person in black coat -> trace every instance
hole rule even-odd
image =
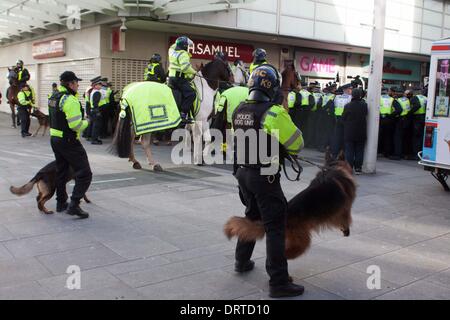
[[[342,117],[344,128],[345,158],[351,167],[355,169],[355,174],[361,174],[364,154],[365,143],[367,136],[366,130],[367,126],[366,118],[368,113],[368,108],[366,102],[362,98],[362,89],[354,89],[352,93],[352,101],[346,105]]]

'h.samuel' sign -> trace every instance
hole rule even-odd
[[[220,41],[216,41],[197,39],[191,39],[194,43],[193,47],[189,48],[189,52],[192,54],[192,58],[197,59],[202,59],[211,60],[213,57],[215,52],[220,51],[224,52],[228,56],[228,60],[231,62],[237,59],[239,59],[246,63],[251,63],[253,58],[252,54],[254,47],[250,45],[236,43],[232,43]],[[177,38],[175,37],[170,37],[169,42],[169,46],[175,42]]]

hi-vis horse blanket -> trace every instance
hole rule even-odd
[[[172,91],[167,85],[154,82],[147,82],[140,82],[132,83],[124,88],[121,100],[121,108],[125,110],[128,106],[131,111],[133,125],[136,135],[141,135],[147,133],[173,128],[178,126],[181,121],[180,114],[175,100],[173,96]]]

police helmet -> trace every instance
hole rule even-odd
[[[150,60],[151,63],[160,63],[161,61],[161,55],[158,53],[154,53],[156,54],[153,54]]]
[[[276,70],[272,66],[268,65],[262,65],[254,69],[250,77],[248,82],[249,92],[249,99],[259,101],[272,101],[280,87],[279,77]]]
[[[227,56],[224,52],[220,51],[216,51],[214,55],[214,59],[219,59],[225,62],[227,62]]]
[[[261,48],[258,48],[254,50],[252,55],[255,61],[261,61],[266,59],[267,54],[265,50]]]
[[[20,60],[20,59],[16,61],[16,65],[24,66],[22,65],[24,64],[22,60]]]
[[[181,36],[176,39],[176,49],[187,50],[189,46],[193,45],[193,42],[189,38],[185,36]]]
[[[244,64],[242,60],[238,59],[237,58],[234,62],[234,66],[243,66],[243,64]]]

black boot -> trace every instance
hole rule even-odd
[[[253,269],[255,264],[254,261],[250,260],[247,261],[243,263],[236,261],[235,266],[235,272],[242,273],[250,271]]]
[[[57,204],[56,211],[58,212],[62,212],[66,210],[67,210],[68,206],[68,203],[66,202],[57,202]]]
[[[287,284],[278,286],[270,286],[270,291],[269,296],[273,298],[290,297],[302,295],[304,291],[304,287],[303,286],[288,282]]]
[[[89,216],[89,214],[81,209],[79,205],[79,203],[72,201],[71,202],[66,213],[70,215],[76,215],[82,219],[88,218]]]

